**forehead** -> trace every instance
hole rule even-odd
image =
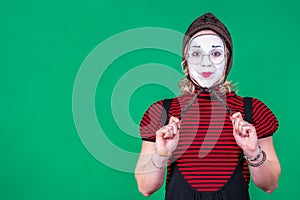
[[[224,45],[222,39],[217,35],[213,33],[206,33],[202,34],[198,34],[190,41],[190,45],[189,47],[197,46],[197,47],[199,46],[204,49],[209,49],[213,47],[211,46],[219,46],[224,48]]]

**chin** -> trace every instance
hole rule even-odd
[[[207,84],[198,84],[203,88],[209,88],[213,86],[215,84],[209,83],[205,83]]]

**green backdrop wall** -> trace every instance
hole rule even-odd
[[[300,14],[298,1],[290,0],[240,1],[236,0],[226,1],[193,0],[179,1],[98,0],[80,1],[68,0],[58,1],[12,0],[0,2],[0,68],[1,107],[0,116],[0,153],[0,199],[9,200],[112,199],[146,199],[138,192],[133,172],[137,154],[141,145],[137,126],[145,110],[154,101],[179,94],[175,86],[181,77],[180,60],[181,36],[193,19],[206,12],[212,12],[226,23],[232,34],[234,43],[234,64],[229,78],[239,85],[239,95],[259,98],[271,108],[279,119],[280,127],[273,137],[282,168],[282,173],[277,190],[269,195],[258,189],[251,183],[251,199],[299,199],[298,194],[300,187],[299,159],[298,150],[300,137],[298,126],[299,100],[299,68],[300,42],[298,38]],[[162,189],[147,199],[154,200],[163,199],[164,190]]]

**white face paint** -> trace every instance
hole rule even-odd
[[[188,48],[188,52],[194,52],[194,56],[196,52],[203,52],[205,56],[202,56],[202,60],[198,63],[192,62],[190,58],[187,59],[188,63],[189,74],[191,78],[195,83],[204,88],[209,88],[215,85],[220,81],[224,73],[226,62],[226,57],[220,62],[211,63],[215,61],[213,55],[212,57],[212,52],[216,51],[221,52],[225,55],[225,48],[222,40],[219,36],[212,34],[205,34],[197,36],[191,40],[190,45]],[[211,59],[209,58],[209,54],[211,54]]]

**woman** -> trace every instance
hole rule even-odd
[[[258,99],[252,98],[243,98],[237,95],[232,89],[232,85],[226,79],[231,69],[233,48],[231,36],[224,24],[211,13],[207,13],[196,19],[190,26],[185,35],[182,48],[183,68],[186,78],[181,81],[179,85],[183,94],[169,101],[169,105],[163,100],[156,102],[150,106],[141,120],[140,131],[143,142],[140,156],[136,169],[136,178],[140,192],[145,196],[149,196],[160,188],[164,182],[165,172],[165,167],[168,166],[166,178],[166,200],[213,199],[228,199],[232,200],[249,199],[248,186],[250,174],[254,184],[269,194],[276,189],[281,170],[279,162],[274,149],[272,136],[278,127],[278,121],[270,109]],[[165,113],[168,119],[168,123],[161,123]]]

